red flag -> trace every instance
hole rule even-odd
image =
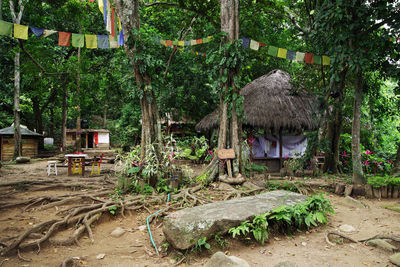
[[[90,2],[94,2],[96,0],[89,0]]]
[[[305,63],[312,64],[313,64],[314,60],[314,55],[311,53],[305,53]]]
[[[196,44],[202,44],[203,42],[203,40],[201,39],[196,39]]]
[[[59,36],[58,45],[60,46],[70,46],[70,41],[71,33],[65,32],[59,32],[59,34],[58,32]]]
[[[115,11],[113,6],[111,9],[111,36],[114,37],[115,37]]]
[[[259,41],[259,45],[260,47],[265,46],[269,46],[267,44],[260,42]]]

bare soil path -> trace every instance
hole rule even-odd
[[[358,231],[348,235],[358,240],[367,238],[380,234],[400,236],[400,213],[385,209],[386,205],[400,205],[400,199],[372,200],[360,199],[370,207],[363,209],[348,206],[342,197],[327,193],[327,197],[332,201],[336,213],[330,216],[328,225],[296,233],[291,236],[273,235],[263,247],[250,240],[245,241],[224,237],[227,242],[226,247],[220,247],[217,242],[211,240],[211,251],[186,253],[186,259],[177,266],[202,266],[214,252],[220,250],[247,260],[251,266],[273,266],[277,263],[289,260],[301,266],[392,266],[388,259],[392,253],[360,243],[345,243],[331,246],[325,242],[326,231],[338,229],[343,224],[352,225]],[[38,253],[38,247],[20,251],[20,255],[11,254],[0,257],[0,266],[58,266],[69,257],[80,257],[73,262],[86,266],[173,266],[182,259],[181,253],[170,249],[168,254],[163,253],[158,257],[151,244],[147,230],[143,227],[149,214],[167,206],[164,203],[125,213],[125,217],[105,212],[98,221],[92,224],[94,240],[93,244],[86,233],[79,240],[79,245],[62,246],[46,242],[42,244]],[[5,165],[0,171],[0,184],[15,183],[11,186],[0,186],[0,240],[19,234],[42,222],[59,218],[59,212],[67,209],[72,205],[68,202],[42,209],[46,202],[29,207],[29,203],[7,208],[4,203],[16,203],[34,197],[43,197],[54,198],[67,195],[80,194],[92,195],[101,192],[112,191],[118,179],[108,172],[104,175],[93,177],[67,176],[67,168],[60,168],[58,177],[46,175],[46,161],[40,161],[19,165]],[[157,219],[150,225],[157,245],[164,244],[161,228],[163,219]],[[110,234],[117,226],[126,230],[125,234],[118,238],[111,237]],[[72,229],[56,234],[52,239],[62,239],[71,235]],[[114,166],[110,164],[103,164],[102,170],[113,170]],[[36,185],[21,183],[21,181],[40,182]],[[108,194],[98,198],[104,201],[109,200]],[[100,254],[105,254],[104,259],[95,259]],[[91,200],[83,199],[82,203],[91,204]],[[210,188],[210,199],[214,191]],[[59,186],[53,186],[55,180]]]

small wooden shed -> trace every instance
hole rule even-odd
[[[84,149],[96,149],[94,148],[103,149],[110,149],[110,134],[109,130],[103,129],[82,129],[79,131],[76,129],[66,129],[66,144],[67,146],[71,145],[74,146],[76,141],[77,134],[81,134],[81,147]]]
[[[31,131],[26,127],[21,125],[22,149],[22,156],[34,158],[38,156],[38,152],[39,142],[40,138],[43,136],[35,132]],[[13,157],[15,144],[14,146],[14,126],[9,126],[11,127],[5,128],[0,130],[0,160],[4,161],[7,160],[11,160]]]

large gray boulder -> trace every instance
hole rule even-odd
[[[293,206],[306,200],[306,196],[297,193],[285,191],[273,191],[253,196],[217,202],[191,208],[184,209],[171,214],[164,219],[163,231],[167,240],[174,248],[181,249],[187,249],[195,245],[198,239],[205,237],[208,239],[217,234],[223,234],[227,233],[229,229],[238,225],[242,222],[251,218],[255,215],[271,211],[283,205]]]
[[[390,262],[398,266],[400,266],[400,253],[396,253],[396,254],[391,255],[389,259],[390,259]]]
[[[228,256],[221,252],[216,252],[204,266],[205,267],[250,267],[250,265],[244,260],[240,258],[233,256]]]

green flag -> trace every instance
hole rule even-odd
[[[268,49],[268,55],[270,55],[276,57],[278,53],[278,49],[280,48],[273,46],[269,46]]]
[[[72,46],[75,47],[84,47],[84,34],[78,34],[72,33]]]
[[[0,35],[12,36],[13,30],[13,24],[5,21],[0,20]]]

